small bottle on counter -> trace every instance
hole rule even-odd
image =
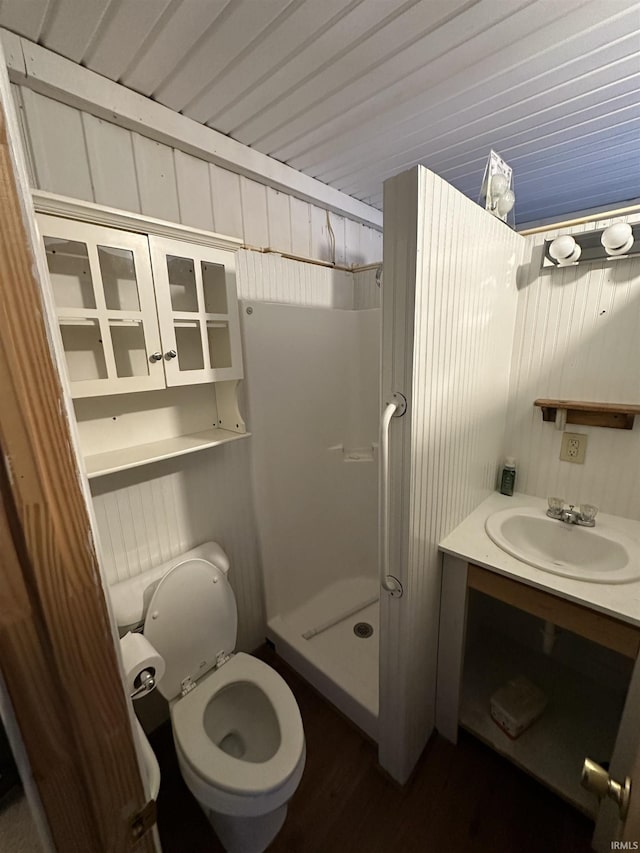
[[[514,494],[515,481],[516,477],[516,463],[514,457],[506,457],[500,480],[500,493],[504,495],[511,496]]]

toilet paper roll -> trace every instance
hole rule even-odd
[[[125,674],[125,682],[129,695],[141,685],[138,676],[145,670],[150,671],[157,683],[163,677],[165,670],[165,663],[163,658],[142,634],[130,632],[120,639],[120,644]]]

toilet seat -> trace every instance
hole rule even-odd
[[[158,680],[158,690],[169,701],[184,692],[187,684],[193,684],[234,651],[237,634],[237,612],[234,594],[223,570],[200,557],[179,562],[163,577],[153,593],[146,615],[143,634],[165,660],[165,671],[162,678]]]
[[[304,753],[304,738],[302,722],[295,698],[281,676],[265,663],[244,653],[237,653],[218,670],[203,678],[195,689],[173,703],[171,710],[174,733],[183,758],[202,781],[223,791],[242,796],[264,795],[283,786],[296,770]],[[211,740],[204,727],[204,717],[207,707],[226,686],[243,683],[254,685],[263,693],[273,708],[279,728],[279,745],[271,758],[261,762],[248,761],[233,756],[224,751]]]

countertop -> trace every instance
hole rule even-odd
[[[522,562],[500,549],[485,532],[485,522],[488,516],[499,510],[521,506],[538,507],[544,513],[547,508],[547,500],[517,493],[512,498],[495,492],[483,502],[439,544],[440,551],[478,565],[503,575],[614,617],[640,627],[640,580],[622,584],[593,583],[576,580],[549,573]],[[595,521],[597,530],[598,520],[640,542],[640,522],[600,513]]]

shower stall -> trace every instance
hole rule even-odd
[[[279,653],[373,738],[377,738],[378,694],[379,595],[377,577],[378,438],[380,362],[380,309],[350,310],[247,301],[241,304],[246,365],[248,416],[252,431],[252,473],[264,579],[268,635]]]
[[[242,306],[255,505],[263,564],[268,632],[279,653],[379,744],[379,762],[398,782],[407,781],[435,725],[435,692],[439,622],[454,617],[440,611],[441,562],[437,543],[494,490],[505,430],[517,298],[516,275],[522,260],[523,238],[426,168],[419,166],[386,181],[384,203],[384,275],[380,307],[367,310],[322,309],[253,302]],[[389,467],[380,465],[379,431],[381,422],[387,429],[380,431]],[[362,298],[353,304],[374,304]]]

